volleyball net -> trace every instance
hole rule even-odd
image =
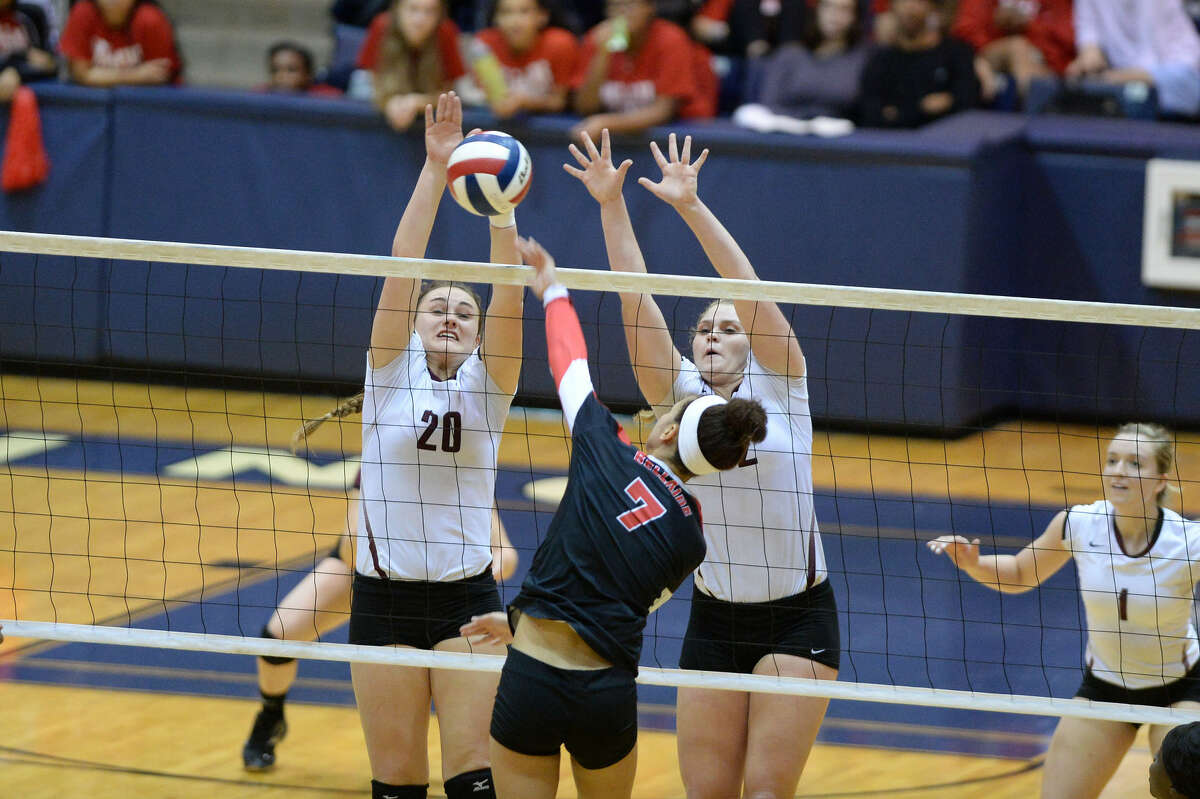
[[[0,232],[0,341],[0,618],[9,654],[52,641],[497,671],[502,661],[494,656],[352,646],[328,634],[315,641],[262,639],[258,632],[297,581],[334,549],[355,518],[353,489],[362,442],[360,416],[332,418],[291,450],[294,432],[359,390],[381,276],[469,282],[485,288],[526,283],[530,270],[488,264]],[[559,268],[584,325],[597,394],[625,418],[635,440],[649,431],[625,347],[618,293],[654,294],[681,353],[690,354],[690,329],[711,298],[774,300],[789,319],[805,351],[813,419],[814,504],[839,615],[842,652],[839,682],[676,669],[692,593],[687,584],[648,621],[639,681],[648,685],[703,687],[1030,714],[1178,724],[1199,717],[1185,711],[1064,699],[1079,685],[1087,626],[1071,566],[1024,595],[991,591],[927,550],[924,542],[950,532],[981,540],[985,552],[1013,553],[1037,536],[1059,509],[1101,499],[1100,461],[1117,421],[1165,421],[1177,427],[1176,509],[1200,502],[1193,478],[1200,452],[1191,430],[1200,420],[1200,310]],[[513,599],[564,487],[570,446],[547,370],[541,307],[527,298],[522,376],[499,450],[495,503],[521,565],[501,589],[504,601]]]

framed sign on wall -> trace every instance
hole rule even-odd
[[[1143,236],[1142,279],[1144,285],[1165,288],[1200,289],[1200,162],[1159,159],[1151,159],[1147,164]]]

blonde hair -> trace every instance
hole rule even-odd
[[[322,416],[308,420],[294,433],[291,442],[291,453],[296,454],[300,448],[301,444],[306,442],[308,436],[330,419],[341,418],[361,412],[364,400],[364,393],[360,393],[344,402]]]
[[[1151,444],[1151,452],[1158,473],[1165,476],[1169,474],[1175,462],[1174,436],[1169,429],[1162,425],[1144,422],[1133,422],[1120,425],[1115,436],[1131,438],[1139,444]],[[1157,497],[1158,505],[1163,506],[1169,494],[1178,493],[1177,487],[1168,483],[1166,487]]]
[[[448,88],[439,47],[437,26],[426,42],[420,45],[410,44],[396,23],[400,5],[407,0],[396,0],[391,5],[391,17],[389,26],[381,47],[379,60],[375,69],[374,82],[375,104],[382,110],[390,98],[397,95],[416,94],[428,94],[435,95]],[[438,0],[442,20],[446,15],[445,0]]]

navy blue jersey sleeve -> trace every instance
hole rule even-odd
[[[614,437],[623,445],[632,446],[630,441],[622,426],[608,409],[593,393],[587,397],[581,406],[576,416],[572,432],[573,437],[585,435],[610,435]]]

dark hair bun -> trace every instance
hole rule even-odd
[[[697,429],[697,440],[701,451],[710,464],[720,470],[731,469],[739,465],[745,456],[751,442],[757,443],[762,441],[766,434],[767,416],[759,401],[736,399],[727,403],[706,408],[701,415]]]
[[[757,400],[733,399],[724,406],[725,414],[725,422],[731,433],[744,445],[749,442],[759,443],[764,440],[766,434],[767,416],[761,404]]]

